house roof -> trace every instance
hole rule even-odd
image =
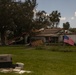
[[[49,36],[57,37],[59,35],[57,34],[39,34],[35,36],[46,36],[44,37]]]
[[[40,33],[43,34],[56,34],[57,33],[62,29],[58,28],[49,28],[44,30]]]
[[[45,29],[40,32],[37,36],[54,36],[55,37],[59,35],[57,33],[62,30],[61,29],[61,28],[47,28],[49,29]]]

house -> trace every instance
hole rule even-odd
[[[59,42],[59,35],[60,37],[59,32],[63,29],[59,28],[47,28],[49,29],[45,29],[40,32],[40,33],[35,36],[31,37],[34,39],[40,39],[44,41],[42,42],[49,43],[55,43]]]
[[[45,29],[40,32],[40,33],[35,36],[32,37],[32,39],[40,39],[45,43],[54,43],[63,42],[63,36],[66,35],[72,39],[73,39],[76,44],[76,34],[71,32],[72,31],[66,30],[61,29],[63,28],[47,28],[49,29]]]

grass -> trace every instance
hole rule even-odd
[[[76,75],[76,51],[75,53],[76,47],[74,47],[66,46],[65,49],[62,45],[61,47],[56,46],[44,47],[46,48],[42,47],[31,48],[33,47],[28,48],[24,46],[13,46],[7,47],[8,46],[4,47],[0,47],[0,54],[5,54],[9,53],[7,54],[12,54],[13,62],[13,63],[20,62],[24,63],[24,70],[28,70],[33,72],[28,74],[26,73],[22,74],[25,75]],[[20,74],[12,73],[0,73],[0,75],[18,75]]]

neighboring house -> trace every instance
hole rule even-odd
[[[59,42],[63,42],[63,39],[64,35],[68,36],[70,38],[76,43],[76,33],[74,33],[68,30],[64,30],[66,31],[60,32]]]
[[[74,33],[69,34],[69,33],[64,34],[70,38],[76,43],[76,34]],[[59,38],[59,42],[63,42],[63,37],[64,35],[62,33]]]

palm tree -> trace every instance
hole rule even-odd
[[[40,20],[38,21],[43,21],[45,18],[46,12],[44,11],[38,11],[36,14],[36,19]]]
[[[36,26],[39,30],[41,28],[46,28],[49,24],[48,18],[45,11],[44,10],[42,11],[38,11],[36,14],[35,22]]]
[[[57,28],[60,21],[61,13],[60,15],[60,11],[59,13],[56,9],[56,11],[53,11],[49,16],[49,18],[52,24],[52,27],[56,27]]]
[[[68,22],[64,23],[63,22],[63,26],[64,30],[68,30],[70,27],[70,23]]]

